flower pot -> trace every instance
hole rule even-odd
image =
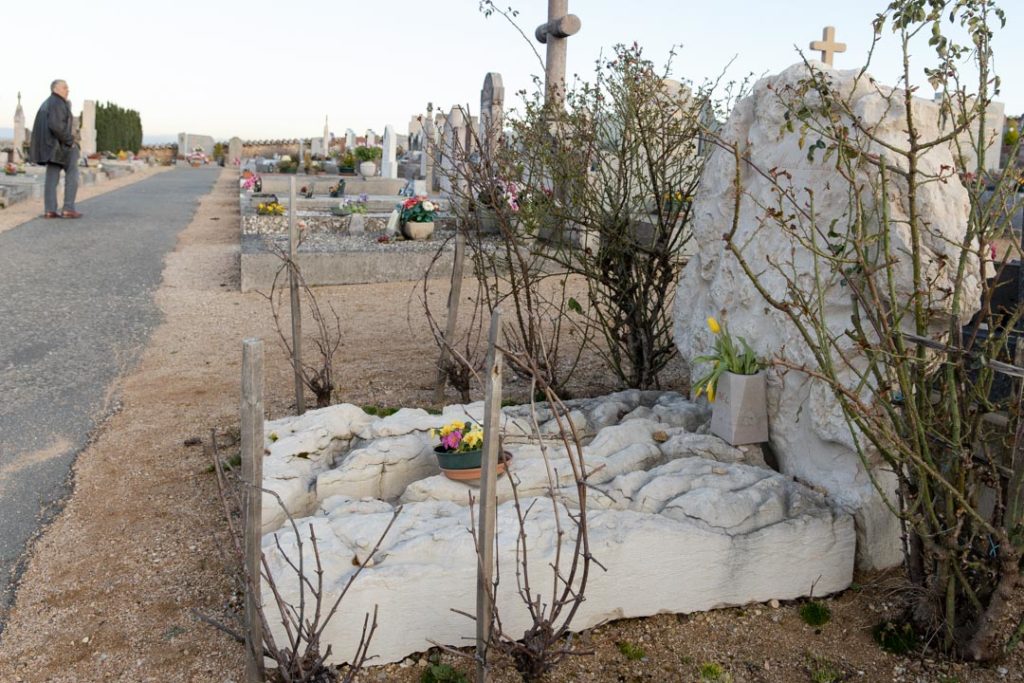
[[[754,375],[741,375],[725,372],[718,380],[715,401],[713,405],[710,432],[733,445],[760,443],[768,440],[768,429],[766,383],[766,374],[762,371]]]
[[[472,482],[480,479],[482,466],[482,449],[464,452],[444,452],[435,448],[434,451],[443,474],[450,479],[457,481]],[[497,476],[506,473],[507,463],[511,461],[511,453],[505,452],[499,460],[497,468]]]
[[[361,162],[358,167],[359,171],[359,174],[365,178],[375,176],[376,174],[376,164],[370,160],[365,162]]]
[[[404,221],[400,223],[400,232],[406,239],[413,240],[426,240],[433,234],[435,225],[434,222],[406,222]]]

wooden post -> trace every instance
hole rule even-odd
[[[465,252],[465,235],[462,230],[458,230],[456,236],[454,259],[450,290],[448,300],[448,308],[444,338],[444,345],[441,350],[436,381],[435,402],[439,407],[443,404],[446,381],[446,369],[449,358],[448,345],[454,343],[458,310],[462,284]]]
[[[495,309],[492,314],[486,367],[488,371],[486,386],[484,422],[484,441],[481,465],[478,544],[480,559],[478,567],[476,620],[477,632],[476,656],[477,662],[477,683],[484,683],[488,681],[486,657],[493,614],[493,606],[491,599],[495,543],[496,496],[496,480],[500,443],[503,354],[497,347],[501,324],[501,309]]]
[[[301,344],[302,332],[297,259],[298,239],[296,217],[297,212],[296,187],[295,175],[290,176],[289,205],[289,258],[290,262],[289,273],[290,305],[292,333],[292,356],[297,414],[301,415],[305,412],[304,389],[301,358]]]
[[[246,680],[250,683],[260,683],[264,680],[262,624],[257,611],[261,602],[260,587],[260,570],[262,529],[262,465],[264,446],[263,376],[264,358],[263,341],[253,338],[243,340],[242,380],[240,408],[242,477],[246,486],[243,500],[244,560],[247,577],[245,601],[246,636]]]

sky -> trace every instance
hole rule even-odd
[[[546,20],[547,0],[502,0],[499,7],[513,6],[529,42],[500,16],[485,17],[478,9],[479,0],[296,0],[198,1],[51,0],[4,3],[4,31],[4,62],[0,67],[0,130],[11,127],[19,90],[29,126],[53,79],[67,79],[76,114],[83,99],[109,101],[141,112],[145,141],[168,141],[179,132],[209,134],[220,140],[320,137],[326,115],[331,132],[340,137],[346,129],[383,131],[387,123],[404,135],[411,115],[425,111],[428,101],[445,110],[467,103],[475,114],[485,73],[502,73],[508,107],[517,103],[516,91],[533,87],[532,76],[543,72],[531,44],[543,55],[544,47],[532,39],[535,27]],[[825,25],[834,25],[847,51],[834,57],[836,68],[856,68],[865,62],[872,35],[871,21],[889,0],[570,0],[570,11],[581,17],[582,30],[568,40],[568,78],[593,79],[595,61],[618,43],[638,42],[655,64],[664,64],[671,48],[678,45],[672,76],[697,82],[725,73],[731,80],[776,73],[796,62]],[[1008,25],[995,35],[996,71],[1004,76],[1000,96],[1008,113],[1024,114],[1024,0],[1003,0]],[[900,72],[899,52],[888,30],[869,71],[882,83],[895,84]],[[915,47],[914,72],[923,97],[934,93],[920,74],[931,61],[925,44]]]

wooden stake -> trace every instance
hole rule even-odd
[[[445,333],[443,338],[445,343],[441,350],[436,381],[435,398],[435,404],[439,407],[443,404],[446,381],[446,369],[449,358],[448,345],[454,343],[456,330],[457,318],[462,283],[465,252],[465,235],[462,230],[458,230],[456,236],[454,259],[450,290],[448,300],[448,308]]]
[[[488,372],[485,400],[483,452],[481,462],[479,526],[478,544],[480,559],[478,568],[476,617],[477,635],[476,655],[477,663],[477,683],[484,683],[488,681],[486,657],[493,613],[491,598],[495,544],[496,484],[499,451],[501,447],[500,436],[503,354],[497,347],[501,324],[501,309],[495,309],[492,314],[489,336],[487,363]]]
[[[260,683],[264,680],[262,624],[257,611],[261,602],[260,587],[260,570],[262,529],[262,465],[264,445],[263,377],[264,357],[263,341],[253,338],[243,340],[243,352],[240,412],[242,477],[246,486],[243,504],[245,569],[247,576],[245,608],[246,630],[246,680],[250,683]]]
[[[301,344],[302,332],[297,263],[298,236],[296,218],[297,211],[296,188],[295,176],[290,177],[289,203],[289,280],[292,333],[293,367],[297,414],[302,415],[305,411],[304,388],[301,358]]]

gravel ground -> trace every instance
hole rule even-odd
[[[241,646],[195,618],[193,610],[233,623],[239,603],[226,574],[233,561],[224,555],[227,541],[207,456],[201,446],[185,446],[186,439],[206,436],[214,426],[223,434],[237,428],[241,338],[256,336],[266,340],[265,408],[270,419],[292,412],[290,370],[261,295],[238,293],[237,176],[226,170],[167,260],[163,283],[155,298],[164,315],[136,369],[119,384],[122,410],[110,419],[75,464],[75,489],[64,511],[36,544],[0,646],[0,682],[73,681],[242,681]],[[858,576],[856,587],[827,600],[833,620],[816,630],[802,623],[798,604],[754,605],[693,615],[666,615],[614,622],[581,635],[577,641],[593,653],[565,660],[548,677],[549,683],[596,681],[869,681],[990,683],[1024,680],[1024,652],[1019,649],[998,665],[983,667],[888,655],[872,643],[870,627],[897,609],[904,584],[898,575]],[[430,406],[437,352],[426,330],[417,283],[388,283],[317,289],[323,305],[329,303],[343,316],[339,401],[384,406]],[[419,682],[427,654],[398,664],[368,669],[359,681]],[[593,395],[613,389],[599,365],[588,357],[571,389],[575,395]],[[519,680],[506,661],[497,661],[495,683]],[[666,377],[666,388],[684,389],[682,368],[674,367]],[[432,306],[443,306],[448,287],[441,285],[427,295]],[[510,379],[507,396],[523,401],[527,386]],[[444,655],[442,660],[469,674],[470,663]],[[713,664],[722,668],[717,679],[701,677]],[[1012,611],[1019,616],[1024,604],[1019,590]]]

